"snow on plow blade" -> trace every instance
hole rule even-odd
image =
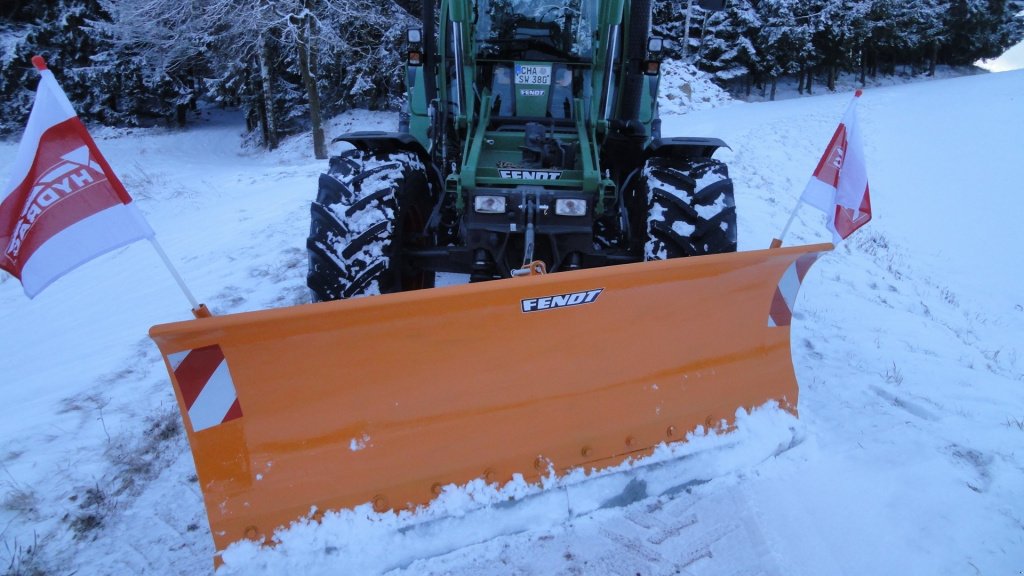
[[[520,473],[528,480],[578,467],[603,467],[646,453],[661,442],[680,440],[698,425],[713,428],[731,422],[738,407],[752,408],[773,400],[795,411],[798,391],[791,361],[789,319],[798,284],[817,255],[832,245],[817,245],[616,266],[208,318],[155,326],[150,333],[164,355],[183,415],[217,550],[241,538],[270,539],[275,529],[312,513],[370,503],[379,511],[428,503],[446,485],[481,478],[501,483]]]

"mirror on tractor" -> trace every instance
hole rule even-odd
[[[418,66],[422,65],[423,56],[422,53],[422,30],[418,28],[408,28],[407,33],[408,51],[407,60],[408,66]]]
[[[649,38],[647,45],[647,57],[644,61],[643,66],[643,73],[648,76],[657,76],[660,72],[661,53],[664,51],[664,38],[653,36]]]

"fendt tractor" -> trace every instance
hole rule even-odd
[[[772,403],[796,412],[798,389],[790,355],[791,308],[800,282],[814,258],[829,244],[738,252],[734,190],[725,165],[711,156],[725,143],[713,138],[663,136],[657,108],[662,40],[650,35],[650,0],[439,0],[423,0],[422,26],[408,31],[407,107],[396,132],[355,132],[339,137],[352,148],[331,159],[312,206],[308,283],[315,303],[159,325],[150,330],[165,359],[185,423],[217,551],[242,538],[270,542],[276,530],[294,521],[369,503],[380,514],[425,505],[447,489],[478,479],[500,486],[519,476],[530,483],[578,469],[601,469],[644,456],[661,443],[684,440],[692,430],[729,430],[738,412]],[[462,273],[471,281],[433,288],[438,273]]]
[[[399,133],[365,132],[340,136],[356,148],[332,159],[312,208],[308,284],[316,301],[432,287],[436,272],[464,273],[473,281],[497,279],[544,270],[550,272],[736,251],[737,230],[733,188],[726,165],[711,156],[724,142],[713,138],[662,137],[658,112],[658,91],[663,40],[650,34],[651,0],[455,0],[441,3],[439,27],[434,4],[426,0],[420,29],[408,30],[407,107]]]

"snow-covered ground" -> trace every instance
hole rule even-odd
[[[437,505],[417,515],[373,514],[368,508],[327,516],[323,525],[295,525],[273,550],[238,544],[225,554],[227,574],[881,574],[1019,575],[1024,568],[1024,278],[1021,266],[1024,202],[1018,169],[1024,156],[1024,72],[1009,72],[869,89],[860,104],[875,220],[813,267],[802,289],[791,342],[801,393],[800,420],[769,407],[744,416],[733,435],[696,437],[691,444],[657,452],[648,466],[587,480],[577,474],[544,490],[517,484],[501,495],[481,483],[447,491]],[[187,302],[148,245],[141,242],[88,263],[29,302],[14,279],[0,278],[0,391],[0,566],[10,574],[198,574],[210,571],[213,550],[199,488],[163,363],[146,333],[151,325],[190,317]],[[240,149],[240,119],[228,113],[205,114],[198,128],[184,132],[96,130],[99,145],[131,191],[194,293],[220,314],[303,302],[308,205],[324,163],[312,160],[306,139],[293,139],[272,154]],[[847,93],[754,104],[719,103],[681,115],[665,115],[664,135],[720,136],[733,148],[720,152],[736,182],[741,249],[763,248],[779,232],[852,95]],[[828,240],[821,214],[804,207],[789,234],[787,245]],[[337,119],[330,132],[393,127],[394,115],[359,113]],[[15,145],[0,142],[0,171],[9,166]],[[518,497],[515,505],[495,504],[509,494]]]

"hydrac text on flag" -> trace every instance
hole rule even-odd
[[[132,203],[131,198],[101,154],[50,71],[43,68],[32,111],[16,157],[11,177],[0,193],[0,267],[20,279],[27,296],[33,297],[56,279],[87,261],[116,248],[154,234]]]

